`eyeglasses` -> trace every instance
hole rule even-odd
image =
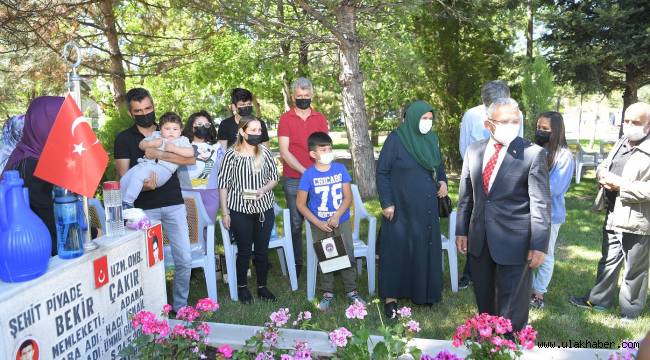
[[[197,123],[193,124],[193,127],[196,128],[201,127],[210,128],[211,126],[211,124],[210,123],[206,123],[198,124],[200,123]]]
[[[509,119],[501,121],[498,121],[494,119],[490,118],[488,118],[488,120],[496,124],[501,124],[505,125],[509,124],[518,125],[520,124],[520,120],[519,118],[513,119]]]

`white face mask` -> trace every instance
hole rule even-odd
[[[494,133],[492,134],[495,140],[504,145],[508,145],[519,135],[520,124],[497,124],[494,122],[491,123],[496,127]]]
[[[640,126],[624,124],[623,131],[624,135],[628,138],[628,140],[634,141],[638,141],[644,138],[647,134],[647,132],[644,126]]]
[[[320,154],[320,158],[318,161],[319,163],[324,165],[328,165],[334,160],[334,156],[333,152],[327,152],[329,153],[324,153]]]
[[[432,119],[423,119],[419,121],[419,130],[422,134],[426,134],[430,131],[432,127],[433,121]]]

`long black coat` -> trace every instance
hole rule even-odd
[[[432,304],[441,300],[442,285],[441,254],[441,242],[438,210],[437,181],[443,181],[447,181],[443,166],[437,168],[437,179],[434,183],[431,172],[419,165],[406,149],[395,131],[388,136],[380,153],[376,176],[377,188],[382,209],[394,205],[395,213],[391,222],[382,216],[379,249],[380,260],[379,271],[379,295],[383,298],[410,298],[415,304]]]

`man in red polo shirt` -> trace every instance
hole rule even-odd
[[[328,122],[324,116],[310,107],[313,91],[312,83],[307,79],[302,77],[295,80],[292,85],[292,98],[296,106],[282,115],[279,120],[277,135],[279,140],[279,148],[283,166],[283,188],[290,214],[291,222],[291,229],[297,275],[301,272],[303,264],[303,252],[302,229],[303,217],[296,208],[296,197],[301,177],[305,169],[313,165],[315,161],[309,156],[308,137],[315,132],[323,132],[328,133]]]

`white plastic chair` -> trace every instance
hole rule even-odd
[[[369,295],[373,295],[375,291],[376,268],[375,264],[376,256],[376,227],[377,219],[373,216],[369,214],[364,205],[358,189],[358,185],[353,184],[351,185],[354,202],[354,226],[352,235],[354,244],[354,254],[357,259],[357,274],[361,276],[363,262],[358,258],[365,258],[367,267],[368,279],[368,289]],[[366,243],[360,239],[360,225],[362,220],[368,220],[368,233]]]
[[[452,292],[458,292],[458,276],[457,253],[457,248],[455,242],[456,213],[455,210],[450,214],[449,219],[448,236],[446,237],[441,232],[441,243],[442,249],[447,251],[449,265],[451,285]],[[441,263],[442,265],[442,270],[444,273],[444,256],[443,254]]]
[[[206,211],[199,193],[191,191],[182,191],[182,194],[186,208],[190,240],[192,252],[192,259],[191,268],[202,267],[205,275],[208,297],[216,301],[217,297],[216,269],[215,258],[215,244],[214,235],[215,229],[213,220],[210,219]],[[173,264],[173,259],[167,238],[164,236],[165,265],[168,266]]]
[[[576,161],[575,172],[575,180],[577,184],[580,183],[583,167],[592,167],[596,168],[598,166],[600,155],[600,151],[590,152],[586,152],[578,142],[577,147]]]
[[[352,190],[354,201],[354,228],[353,232],[354,252],[355,258],[365,257],[367,266],[368,278],[368,290],[370,295],[373,295],[375,291],[375,278],[376,268],[375,263],[376,231],[376,218],[368,213],[364,206],[356,185],[352,184]],[[313,238],[311,230],[311,224],[305,220],[306,225],[307,253],[307,298],[311,301],[315,296],[317,269],[318,262],[313,245]],[[360,221],[366,218],[369,222],[367,243],[364,243],[359,237]],[[359,276],[362,269],[361,260],[357,259],[357,269]]]
[[[274,231],[269,242],[269,249],[276,248],[278,255],[281,269],[284,276],[287,276],[287,271],[289,276],[292,291],[298,290],[298,285],[291,233],[290,216],[289,209],[283,209],[274,203],[274,211],[276,218],[282,212],[284,236],[280,236]],[[236,259],[237,246],[230,241],[229,231],[224,227],[220,218],[219,223],[223,241],[227,275],[230,296],[233,301],[238,301],[237,288]]]

